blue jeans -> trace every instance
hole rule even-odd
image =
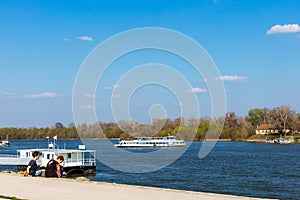
[[[34,177],[35,176],[41,176],[41,175],[44,170],[36,170]]]

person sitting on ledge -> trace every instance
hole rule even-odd
[[[51,177],[58,178],[62,177],[63,172],[63,168],[60,164],[64,161],[64,157],[63,156],[59,156],[55,159],[57,160],[53,160],[53,159],[49,161],[46,167],[45,176],[47,177]]]
[[[26,170],[26,171],[29,177],[30,176],[41,176],[41,175],[43,171],[44,170],[39,170],[38,166],[36,162],[39,158],[40,156],[40,152],[36,151],[35,150],[32,154],[33,158],[28,164]]]

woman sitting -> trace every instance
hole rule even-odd
[[[63,172],[63,168],[60,164],[64,161],[64,157],[63,156],[59,156],[55,159],[57,160],[53,160],[53,159],[49,161],[46,167],[46,169],[45,176],[47,177],[51,177],[60,178],[62,176]]]

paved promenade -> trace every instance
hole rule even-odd
[[[55,199],[90,200],[98,199],[105,200],[132,200],[136,199],[145,200],[201,200],[199,199],[209,200],[220,199],[218,200],[241,199],[255,199],[253,198],[208,193],[183,191],[148,187],[132,186],[126,185],[97,182],[84,181],[72,180],[64,178],[58,179],[52,179],[41,177],[24,177],[20,175],[12,174],[0,173],[0,195],[6,196],[17,197],[23,199],[40,200]]]

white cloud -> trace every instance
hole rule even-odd
[[[104,85],[103,90],[110,90],[113,89],[109,86],[105,86]]]
[[[88,36],[79,36],[81,37],[77,37],[76,39],[84,41],[93,41],[93,38],[92,38]]]
[[[113,86],[113,88],[110,86],[105,86],[104,85],[103,90],[112,90],[114,87],[114,89],[118,89],[122,88],[122,85],[118,84],[117,84]]]
[[[94,109],[94,106],[88,105],[84,106],[81,106],[80,109]]]
[[[215,80],[228,81],[244,81],[248,78],[247,77],[239,76],[232,76],[226,75],[224,76],[216,77]]]
[[[112,98],[122,98],[122,95],[118,94],[114,95],[113,94]]]
[[[46,92],[44,93],[36,94],[21,96],[21,98],[25,98],[29,99],[32,98],[30,99],[34,98],[32,99],[39,98],[53,98],[59,96],[55,93],[51,92]]]
[[[98,96],[94,94],[85,94],[84,97],[89,98],[97,98]]]
[[[3,94],[5,97],[12,98],[17,98],[17,94],[15,93],[5,93]]]
[[[51,92],[47,92],[43,93],[34,94],[26,95],[19,95],[11,93],[5,93],[4,95],[7,97],[11,98],[26,99],[31,99],[46,98],[54,98],[59,96],[58,94]]]
[[[295,33],[300,32],[300,26],[297,24],[286,24],[284,25],[276,25],[272,27],[267,32],[268,35],[272,34],[285,33]]]
[[[114,85],[115,90],[116,89],[118,89],[122,88],[122,85],[118,84],[116,85]]]
[[[70,41],[70,39],[68,38],[64,38],[64,41]]]
[[[201,89],[203,88],[195,87],[197,88],[192,88],[191,92],[196,93],[202,93],[206,92],[206,89]]]

